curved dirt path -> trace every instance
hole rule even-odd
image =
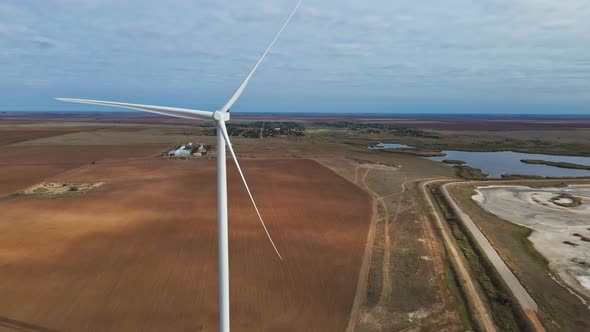
[[[422,181],[432,179],[432,178],[415,179],[409,180],[404,175],[404,181],[401,186],[402,190],[391,194],[380,196],[373,192],[379,203],[384,207],[385,213],[385,217],[378,219],[380,220],[385,219],[384,226],[384,245],[382,279],[382,289],[379,302],[382,305],[392,293],[392,283],[390,273],[390,259],[391,253],[390,224],[396,222],[400,213],[401,213],[416,206],[415,202],[402,209],[402,204],[398,204],[395,213],[389,213],[385,199],[395,196],[404,194],[407,190],[406,185],[409,183]],[[363,183],[366,185],[363,177]]]
[[[392,217],[394,222],[400,213],[408,209],[415,207],[416,203],[402,209],[399,204],[394,214],[390,212],[384,199],[403,194],[407,191],[406,185],[409,183],[437,179],[441,178],[423,178],[408,180],[406,175],[400,191],[385,195],[380,195],[371,189],[365,181],[372,168],[370,167],[357,166],[355,169],[354,182],[368,192],[373,198],[373,214],[366,244],[365,254],[359,275],[355,297],[346,332],[351,332],[355,330],[359,317],[362,305],[366,298],[366,291],[368,279],[368,275],[372,258],[377,226],[378,222],[385,220],[384,225],[384,232],[382,268],[382,286],[381,293],[379,297],[379,303],[382,303],[391,293],[392,289],[389,265],[390,265],[390,254],[389,222]],[[384,216],[379,217],[379,206],[383,207]],[[367,168],[363,175],[362,168]]]
[[[432,212],[432,214],[441,233],[444,241],[449,253],[453,258],[456,263],[459,278],[463,283],[462,287],[466,293],[466,297],[473,312],[473,315],[477,321],[479,326],[485,331],[493,332],[497,331],[491,315],[481,293],[478,290],[468,268],[464,258],[459,252],[458,248],[446,229],[441,217],[425,187],[436,182],[446,181],[439,179],[437,180],[432,180],[420,183],[420,189],[424,197]]]

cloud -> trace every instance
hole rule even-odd
[[[500,101],[521,100],[562,102],[564,94],[581,109],[588,110],[590,95],[585,91],[590,81],[590,63],[587,55],[590,48],[590,2],[583,0],[554,1],[550,0],[452,0],[428,4],[402,1],[373,0],[370,5],[354,0],[326,0],[303,3],[294,19],[265,61],[237,108],[256,109],[257,99],[246,96],[262,96],[285,107],[304,96],[309,103],[338,104],[343,95],[370,106],[375,100],[389,100],[394,96],[431,100],[452,97],[457,100],[481,98],[487,102],[494,96]],[[0,72],[0,88],[16,88],[33,84],[41,89],[100,91],[104,98],[126,94],[142,95],[142,91],[151,91],[164,99],[174,95],[174,102],[193,101],[197,93],[205,103],[220,105],[251,68],[295,4],[295,0],[207,0],[164,2],[160,1],[70,0],[28,1],[5,0],[0,3],[0,59],[4,65]],[[294,98],[281,94],[287,86]]]
[[[35,45],[37,48],[42,49],[48,49],[56,46],[56,42],[52,39],[40,36],[36,36],[30,39],[31,43]]]
[[[6,2],[4,2],[0,3],[0,17],[6,18],[7,19],[11,19],[20,18],[28,16],[28,12],[25,8],[18,5],[18,3],[10,3],[10,1]]]

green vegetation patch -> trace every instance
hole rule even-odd
[[[257,121],[258,122],[228,123],[226,125],[229,136],[237,136],[249,138],[278,137],[276,136],[305,136],[305,128],[301,123],[291,122]],[[216,135],[216,128],[206,133],[210,136]]]
[[[323,127],[342,128],[355,131],[366,134],[380,134],[387,133],[399,136],[427,137],[434,138],[438,138],[438,136],[431,133],[428,133],[421,129],[396,125],[392,124],[380,123],[345,122],[320,122],[315,124]]]
[[[554,204],[559,206],[566,207],[576,207],[582,205],[582,200],[580,197],[574,196],[570,194],[561,194],[559,195],[554,197],[549,200],[550,201]],[[566,199],[566,202],[561,201]]]
[[[488,174],[484,173],[481,169],[475,168],[469,166],[463,165],[455,165],[454,168],[458,171],[456,171],[458,176],[465,179],[470,180],[477,180],[486,179],[488,175]]]

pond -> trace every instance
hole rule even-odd
[[[369,147],[369,149],[395,149],[414,148],[411,146],[403,144],[391,143],[383,143],[381,142],[377,144]]]
[[[590,165],[590,157],[566,156],[538,154],[522,153],[510,151],[486,152],[476,152],[447,150],[442,152],[447,155],[426,158],[437,161],[442,161],[446,159],[460,160],[464,161],[467,166],[480,169],[492,178],[499,178],[505,174],[512,174],[529,175],[549,177],[579,177],[590,176],[590,170],[569,169],[553,166],[534,164],[527,164],[520,161],[524,159],[533,159],[557,162],[565,162],[583,165]]]

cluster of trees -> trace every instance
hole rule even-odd
[[[233,123],[226,123],[229,136],[238,136],[250,138],[275,137],[278,136],[304,136],[305,128],[303,125],[295,122],[276,122],[259,121],[255,122]],[[210,134],[215,136],[216,130],[214,129]]]
[[[393,124],[375,123],[347,122],[323,122],[318,125],[329,127],[344,128],[368,134],[379,134],[383,132],[391,133],[397,135],[402,136],[425,137],[431,137],[433,136],[420,129],[412,127],[406,127]]]

